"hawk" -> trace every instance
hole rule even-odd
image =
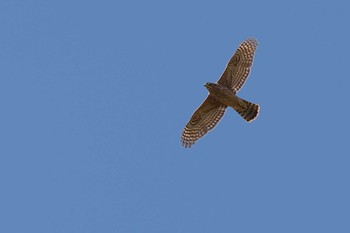
[[[227,107],[231,107],[235,110],[248,122],[250,122],[258,116],[260,107],[258,105],[242,99],[236,95],[248,78],[253,63],[253,59],[258,43],[254,38],[248,38],[240,44],[240,45],[229,61],[223,73],[217,83],[210,83],[208,82],[204,85],[209,92],[208,96],[193,114],[183,130],[181,138],[182,145],[187,148],[192,146],[196,141],[216,126],[224,114]]]

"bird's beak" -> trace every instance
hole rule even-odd
[[[205,84],[203,85],[208,89],[209,89],[209,85],[207,83]]]

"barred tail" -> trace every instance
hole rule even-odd
[[[249,102],[245,100],[241,99],[245,104],[247,106],[243,107],[245,108],[235,109],[247,122],[251,122],[252,121],[258,116],[260,107],[259,106],[259,105]]]

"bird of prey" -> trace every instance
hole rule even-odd
[[[248,122],[250,122],[258,116],[260,107],[256,104],[252,103],[240,98],[236,95],[243,85],[248,77],[253,63],[253,59],[258,43],[254,38],[248,38],[240,44],[240,45],[229,61],[223,73],[217,83],[211,83],[207,82],[204,86],[208,89],[209,93],[208,96],[193,114],[183,130],[181,138],[182,145],[187,148],[192,146],[196,141],[216,126],[224,114],[227,107],[231,107],[235,110]]]

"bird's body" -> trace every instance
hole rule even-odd
[[[253,38],[249,38],[241,44],[228,63],[222,75],[217,83],[206,83],[204,86],[208,89],[209,93],[207,98],[193,114],[190,120],[183,130],[181,139],[183,146],[190,147],[200,138],[216,126],[224,114],[227,107],[231,107],[235,110],[248,122],[253,120],[258,116],[260,106],[240,98],[236,94],[242,87],[249,75],[253,60],[254,55],[257,45],[257,41]]]
[[[257,115],[259,110],[259,106],[242,99],[235,94],[235,92],[228,88],[220,84],[216,83],[206,83],[204,86],[208,89],[209,93],[209,96],[211,96],[220,103],[226,106],[232,107],[235,110],[247,121],[249,122],[254,119],[255,119]]]
[[[210,95],[216,99],[217,101],[226,106],[229,106],[233,108],[234,109],[238,108],[240,105],[244,104],[236,94],[230,89],[220,84],[214,83],[207,83],[204,85],[208,90]]]

